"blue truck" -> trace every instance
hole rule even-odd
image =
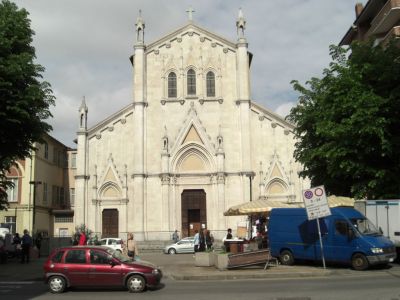
[[[345,207],[331,208],[331,216],[318,219],[320,226],[324,257],[327,262],[333,262],[351,264],[355,270],[365,270],[371,265],[375,265],[379,264],[384,265],[393,261],[396,257],[396,252],[394,244],[390,240],[383,236],[381,231],[376,228],[363,214],[353,208]],[[268,225],[269,241],[271,255],[279,258],[282,264],[286,265],[290,265],[294,264],[295,260],[307,260],[318,261],[322,260],[321,250],[318,231],[317,220],[308,220],[305,208],[276,208],[271,211]]]

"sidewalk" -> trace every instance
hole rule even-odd
[[[220,271],[214,267],[195,267],[193,255],[189,254],[168,255],[161,253],[144,253],[140,255],[141,260],[149,261],[161,268],[165,278],[176,280],[223,280],[246,279],[282,279],[308,277],[350,276],[374,276],[386,274],[392,274],[400,277],[400,265],[394,263],[391,268],[378,268],[365,271],[355,271],[347,267],[329,267],[325,270],[319,265],[271,266],[265,270],[263,265],[237,269]],[[41,258],[33,261],[28,264],[20,264],[19,261],[12,260],[5,264],[0,264],[0,282],[21,281],[43,281],[43,271],[42,266],[47,258]]]

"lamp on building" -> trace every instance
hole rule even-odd
[[[32,185],[33,185],[33,196],[32,203],[33,201],[32,214],[32,230],[31,234],[35,233],[34,232],[35,226],[35,219],[36,197],[36,186],[42,184],[42,182],[40,181],[30,181],[29,184]]]

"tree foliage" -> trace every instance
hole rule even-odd
[[[28,17],[28,12],[24,9],[19,9],[14,3],[4,0],[0,4],[0,210],[8,207],[6,189],[12,187],[11,181],[7,181],[6,173],[15,161],[29,156],[35,142],[40,141],[43,134],[51,130],[51,126],[44,121],[52,116],[48,108],[55,103],[49,83],[41,81],[44,68],[40,65],[35,63],[35,49],[31,44],[34,33],[30,27],[30,21]]]
[[[385,47],[374,46],[372,42],[355,42],[347,49],[335,46],[329,48],[333,60],[324,71],[322,79],[314,78],[306,82],[306,86],[301,85],[298,81],[292,81],[295,90],[300,93],[299,104],[291,110],[288,119],[297,125],[295,132],[297,140],[295,154],[295,158],[305,166],[301,176],[310,178],[313,186],[324,184],[329,193],[339,195],[373,199],[384,198],[399,198],[400,192],[400,48],[393,42]]]

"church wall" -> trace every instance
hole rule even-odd
[[[132,174],[133,156],[133,140],[135,137],[135,132],[133,126],[133,114],[129,114],[122,117],[122,121],[117,119],[103,126],[99,130],[89,137],[88,144],[89,153],[88,154],[88,174],[90,177],[88,182],[87,199],[88,210],[86,223],[91,230],[101,235],[102,227],[102,209],[113,208],[119,209],[119,231],[123,238],[126,234],[127,230],[126,225],[126,203],[121,203],[121,198],[125,198],[122,194],[122,186],[125,179],[125,172],[127,172],[128,190],[132,190],[130,175]],[[114,165],[117,176],[114,180],[121,189],[120,195],[114,199],[101,199],[98,193],[104,183],[111,179],[105,177],[110,165]],[[98,208],[93,201],[95,199],[100,200]],[[133,197],[129,197],[128,191],[128,198],[133,202]],[[109,160],[111,154],[112,161]],[[127,164],[127,169],[124,168]]]

